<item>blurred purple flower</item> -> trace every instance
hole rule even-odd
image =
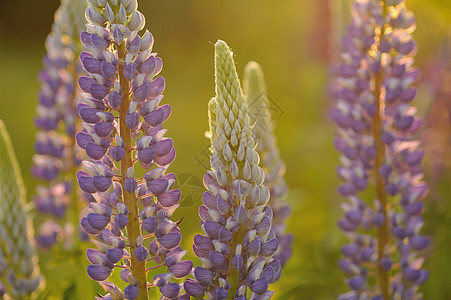
[[[421,215],[423,208],[422,199],[426,196],[428,189],[422,178],[421,164],[423,153],[414,137],[421,127],[421,120],[415,116],[415,108],[409,104],[417,92],[413,85],[417,79],[418,71],[412,67],[416,46],[411,33],[415,26],[415,20],[412,13],[406,9],[404,1],[386,1],[364,0],[353,3],[353,18],[342,41],[341,63],[337,65],[334,95],[336,102],[332,115],[338,126],[335,146],[342,154],[341,165],[336,172],[344,182],[339,188],[339,193],[350,201],[343,204],[345,215],[337,224],[349,236],[350,242],[341,249],[345,259],[340,260],[339,266],[350,278],[347,283],[353,292],[343,295],[338,299],[383,298],[411,299],[421,295],[417,288],[428,278],[428,271],[421,269],[423,258],[415,252],[424,249],[428,243],[428,239],[418,234],[423,224]],[[360,193],[368,190],[368,186],[374,186],[374,203],[369,203],[360,198]],[[370,279],[376,272],[378,280]],[[399,269],[392,268],[394,260]],[[374,227],[378,235],[372,235]]]

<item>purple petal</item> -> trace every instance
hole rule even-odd
[[[278,247],[278,240],[275,238],[271,240],[262,245],[260,253],[263,256],[271,256],[277,251]]]
[[[82,228],[85,232],[89,234],[96,235],[100,233],[102,231],[100,230],[94,229],[89,223],[88,219],[85,217],[86,218],[82,218],[82,220],[80,222]]]
[[[91,227],[98,230],[103,230],[108,224],[110,220],[110,218],[104,215],[99,214],[95,213],[89,213],[87,216],[88,222]]]
[[[107,259],[112,263],[114,264],[120,261],[122,258],[124,254],[124,253],[123,249],[115,247],[116,248],[111,248],[107,250],[106,255]]]
[[[78,175],[80,172],[77,175],[78,181],[80,188],[84,191],[88,193],[96,193],[97,191],[93,183],[93,178],[92,178],[88,175]]]
[[[171,232],[168,234],[158,238],[158,242],[166,249],[172,249],[176,247],[180,244],[181,240],[181,236],[180,232]]]
[[[101,252],[95,249],[90,248],[86,251],[86,255],[89,262],[93,264],[99,265],[103,265],[107,260],[107,258],[104,253]]]
[[[125,228],[128,223],[129,219],[128,216],[127,216],[123,214],[118,214],[115,218],[115,222],[117,225],[121,230]]]
[[[240,255],[235,255],[232,259],[232,267],[236,270],[241,270],[244,265],[244,258]]]
[[[80,35],[81,42],[87,47],[89,48],[95,46],[92,43],[91,38],[91,34],[85,31],[83,31]]]
[[[114,91],[110,93],[108,99],[109,100],[109,104],[114,108],[118,108],[120,105],[122,101],[122,97],[117,93]]]
[[[175,298],[179,295],[180,291],[180,285],[177,283],[173,282],[162,286],[160,286],[160,292],[164,297],[171,298],[169,299]]]
[[[158,223],[158,221],[156,217],[149,217],[151,218],[144,219],[142,222],[142,230],[144,230],[148,232],[150,234],[154,233],[157,227]]]
[[[126,79],[130,81],[135,77],[136,73],[136,68],[133,62],[130,63],[125,65],[124,67],[123,74]]]
[[[147,182],[148,188],[154,195],[160,195],[166,192],[168,192],[167,191],[169,187],[169,181],[165,178],[159,178]]]
[[[142,262],[147,258],[148,254],[148,253],[147,249],[141,246],[139,247],[138,247],[134,250],[134,254],[137,259]]]
[[[100,265],[89,265],[87,269],[88,276],[92,279],[98,281],[103,281],[107,279],[110,276],[111,272],[112,269],[106,266]]]
[[[129,52],[133,54],[134,55],[136,55],[139,51],[141,47],[141,38],[137,35],[133,40],[133,41],[129,43],[128,48]]]
[[[152,97],[156,97],[159,95],[164,91],[165,87],[165,81],[163,77],[158,77],[150,83],[149,90],[149,95]]]
[[[194,245],[199,249],[203,251],[207,252],[211,251],[214,247],[212,241],[207,237],[203,235],[197,234],[194,237]]]
[[[154,151],[153,147],[148,147],[139,151],[138,152],[138,156],[139,160],[145,164],[148,164],[152,162],[154,158]]]
[[[349,287],[354,290],[361,290],[365,284],[366,281],[364,277],[359,275],[360,276],[356,276],[349,279],[348,282]]]
[[[101,62],[98,60],[92,57],[85,57],[82,61],[83,66],[87,72],[92,73],[100,73],[101,71]]]
[[[153,148],[156,156],[163,156],[169,153],[173,148],[173,140],[170,138],[165,138],[152,145]]]
[[[115,147],[109,150],[109,153],[112,158],[117,162],[121,161],[124,157],[126,153],[125,149],[121,147],[117,146],[115,146]]]
[[[169,153],[165,155],[160,157],[156,156],[154,159],[154,162],[159,166],[164,166],[168,165],[173,162],[176,156],[176,151],[173,147]]]
[[[109,41],[108,41],[102,37],[99,36],[95,34],[92,34],[91,37],[91,41],[93,46],[99,50],[104,51],[102,50],[106,50],[109,46]]]
[[[107,148],[102,147],[98,145],[95,143],[88,143],[85,148],[87,156],[92,159],[95,160],[99,160],[106,154]]]
[[[78,112],[82,120],[87,123],[92,123],[90,124],[96,123],[100,121],[100,119],[96,113],[100,111],[98,109],[94,109],[89,107],[82,107]]]
[[[138,101],[143,101],[149,96],[150,90],[150,86],[148,82],[145,82],[134,91],[134,95]]]
[[[101,72],[106,78],[111,79],[115,77],[117,69],[114,65],[108,62],[104,61],[103,61],[100,66],[100,70]]]
[[[204,230],[208,236],[209,237],[213,239],[217,239],[219,234],[219,230],[220,230],[222,226],[219,224],[215,222],[211,221],[205,221],[203,225]]]
[[[147,60],[142,63],[138,68],[139,72],[144,73],[151,74],[155,71],[156,67],[156,60],[155,56],[150,56]]]
[[[77,144],[78,144],[80,148],[84,149],[86,147],[87,143],[94,143],[94,141],[92,137],[87,133],[83,132],[79,132],[76,134],[76,138]]]
[[[112,179],[108,177],[105,176],[95,175],[92,179],[93,184],[96,189],[101,192],[105,192],[110,187],[112,183]]]
[[[139,116],[137,112],[134,112],[126,116],[126,118],[125,122],[128,127],[132,130],[136,130],[136,129],[139,124]]]
[[[109,88],[98,83],[92,83],[89,88],[89,92],[91,93],[92,97],[99,100],[103,100],[109,92]]]
[[[176,204],[180,201],[181,197],[181,193],[179,189],[175,189],[159,195],[158,196],[157,198],[159,203],[160,204],[164,207],[170,207]]]
[[[193,267],[193,263],[191,261],[187,260],[188,261],[183,261],[179,263],[173,265],[169,267],[170,272],[174,274],[172,275],[177,279],[183,278],[184,277],[188,275],[191,271]]]
[[[184,284],[184,288],[187,293],[193,297],[200,298],[204,294],[206,290],[206,286],[203,285],[195,281],[194,279],[189,278],[185,280]]]
[[[196,267],[194,270],[194,276],[198,282],[206,286],[210,286],[216,273],[211,270],[204,268],[200,267]]]
[[[268,278],[264,277],[263,277],[252,283],[250,287],[253,292],[259,295],[260,295],[267,291],[269,283]]]
[[[126,299],[133,300],[137,298],[139,294],[139,288],[133,285],[128,285],[124,290],[124,294],[126,298]]]
[[[215,250],[211,250],[209,253],[209,260],[212,265],[217,268],[220,268],[225,261],[225,255]]]
[[[411,247],[417,250],[424,250],[429,244],[429,238],[422,236],[417,235],[415,236],[414,236],[409,239],[409,243]]]
[[[217,300],[226,300],[228,296],[228,291],[225,289],[220,287],[216,288],[216,289],[214,293],[214,299]]]
[[[129,178],[125,180],[124,185],[125,190],[129,193],[134,193],[137,188],[137,181],[133,178]]]

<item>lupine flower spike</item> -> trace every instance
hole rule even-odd
[[[286,167],[280,156],[279,150],[277,146],[277,139],[273,131],[274,127],[262,69],[258,63],[254,62],[249,62],[245,69],[245,74],[243,84],[244,92],[250,116],[251,124],[253,124],[252,135],[256,145],[256,149],[261,159],[260,165],[265,172],[265,179],[264,184],[270,191],[270,196],[269,205],[273,212],[273,218],[272,222],[279,244],[279,248],[275,255],[280,261],[283,267],[292,254],[292,244],[293,236],[286,233],[286,223],[291,211],[289,206],[286,201],[288,190],[284,177]]]
[[[429,239],[419,233],[423,223],[422,214],[424,207],[422,200],[428,192],[428,187],[422,180],[423,176],[420,164],[424,155],[414,135],[421,128],[421,120],[415,116],[415,109],[410,103],[417,93],[414,85],[419,72],[412,67],[416,44],[412,37],[415,21],[413,14],[407,10],[403,0],[360,0],[354,2],[352,20],[342,41],[341,62],[337,68],[335,91],[336,103],[333,116],[338,126],[335,146],[342,154],[338,175],[344,182],[339,188],[340,194],[349,200],[343,206],[346,215],[337,224],[348,235],[350,242],[341,248],[344,257],[339,263],[341,269],[349,276],[347,282],[352,291],[340,296],[339,299],[418,299],[422,297],[418,287],[428,279],[428,271],[421,268],[424,259],[419,252],[428,246]],[[363,200],[370,195],[375,199]]]
[[[2,300],[5,293],[11,299],[28,299],[31,294],[39,288],[40,280],[40,273],[37,265],[34,246],[31,242],[32,231],[29,217],[25,209],[25,191],[18,163],[15,156],[9,136],[2,121],[0,119],[0,242],[0,297]]]
[[[37,210],[64,222],[68,206],[70,212],[67,217],[72,222],[65,225],[66,231],[57,223],[50,218],[41,224],[36,240],[38,247],[45,249],[54,245],[59,234],[79,229],[79,214],[76,179],[75,175],[78,167],[77,149],[75,145],[76,109],[76,103],[79,92],[76,81],[80,72],[78,56],[80,47],[79,36],[82,30],[83,13],[86,8],[85,0],[63,0],[55,15],[55,21],[52,27],[52,31],[46,39],[46,47],[47,53],[43,60],[44,67],[39,76],[41,84],[37,109],[38,115],[35,121],[38,131],[36,137],[32,171],[33,175],[46,183],[37,186],[36,194],[33,198]],[[64,238],[68,247],[72,238],[67,234]]]
[[[90,203],[81,222],[82,228],[92,236],[98,249],[89,249],[86,254],[91,264],[87,270],[89,277],[100,282],[108,294],[100,299],[149,299],[149,289],[153,288],[166,299],[189,299],[188,294],[181,295],[183,288],[171,278],[181,278],[191,273],[192,261],[181,261],[186,252],[180,248],[181,234],[177,223],[169,219],[180,204],[181,192],[173,187],[176,175],[165,172],[176,157],[172,139],[163,137],[168,131],[161,126],[170,116],[171,108],[168,104],[160,105],[165,84],[163,77],[156,77],[162,69],[162,60],[152,52],[153,37],[149,31],[139,35],[145,24],[144,16],[137,10],[137,0],[90,0],[86,12],[87,30],[81,34],[81,40],[89,50],[80,54],[81,62],[88,75],[79,78],[79,85],[84,92],[78,110],[84,129],[75,136],[78,144],[92,161],[84,160],[83,165],[84,170],[78,173],[78,181],[82,190],[93,195],[96,201]],[[128,285],[123,292],[112,283],[106,281],[114,270],[120,272],[120,276]],[[162,270],[149,284],[147,276],[148,271],[155,269]],[[138,164],[147,171],[144,176],[138,176]]]
[[[272,211],[267,204],[270,197],[268,188],[263,185],[264,171],[258,166],[259,160],[252,137],[249,116],[231,52],[225,42],[219,40],[215,46],[215,61],[216,95],[209,103],[210,126],[212,145],[211,168],[204,177],[204,184],[208,190],[203,195],[203,204],[199,209],[202,229],[206,235],[195,235],[193,247],[195,254],[201,259],[203,266],[195,268],[192,273],[195,279],[187,279],[184,284],[185,291],[193,297],[201,297],[205,295],[209,299],[246,299],[249,293],[251,299],[270,299],[274,292],[268,290],[268,285],[279,278],[281,270],[280,261],[273,257],[278,247],[276,234],[271,225]]]
[[[446,40],[442,51],[436,54],[436,58],[429,65],[423,81],[428,85],[431,91],[431,96],[434,100],[431,104],[425,117],[425,129],[422,135],[422,139],[424,144],[426,155],[430,158],[427,163],[427,172],[430,177],[430,182],[435,183],[445,179],[448,171],[451,170],[451,158],[449,155],[451,148],[451,91],[449,83],[449,78],[451,78],[451,32]]]

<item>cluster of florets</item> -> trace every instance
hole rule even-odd
[[[424,250],[428,244],[428,238],[418,234],[423,223],[421,216],[424,206],[421,201],[427,193],[427,186],[422,180],[421,161],[424,155],[417,142],[411,137],[421,128],[421,121],[415,115],[415,109],[409,104],[416,94],[414,85],[418,72],[412,67],[416,46],[411,34],[415,25],[415,20],[411,12],[407,11],[403,1],[388,1],[384,4],[378,0],[355,1],[353,8],[353,18],[342,41],[341,63],[338,67],[335,94],[337,101],[332,115],[339,127],[335,145],[342,154],[342,166],[338,168],[338,174],[344,182],[339,188],[340,194],[350,200],[344,205],[345,216],[337,225],[350,236],[351,242],[342,248],[344,259],[340,260],[340,267],[349,277],[348,284],[353,291],[343,296],[342,299],[358,299],[361,295],[380,297],[381,290],[371,287],[368,279],[369,273],[365,266],[391,274],[399,267],[399,275],[390,275],[390,295],[411,299],[417,292],[418,286],[428,278],[428,272],[419,268],[422,260],[411,250]],[[359,195],[373,183],[378,193],[373,205],[362,200]],[[382,241],[371,234],[372,227],[390,233],[390,240],[382,247]],[[388,198],[399,197],[399,202],[390,201],[388,205],[381,203],[380,197]]]
[[[230,49],[223,41],[217,41],[216,46],[216,98],[212,99],[209,105],[212,142],[211,170],[204,175],[204,184],[208,191],[203,194],[203,204],[199,209],[202,229],[206,235],[195,235],[193,248],[195,253],[202,261],[204,267],[196,267],[193,272],[194,279],[187,279],[184,284],[186,292],[194,297],[202,297],[205,293],[209,299],[225,299],[231,296],[234,299],[247,299],[247,288],[251,290],[251,299],[269,299],[274,293],[268,290],[268,285],[276,281],[281,276],[281,265],[279,260],[273,257],[278,247],[278,242],[271,223],[273,215],[270,207],[266,205],[269,200],[269,191],[263,184],[265,172],[258,166],[259,157],[254,147],[248,113]]]
[[[52,27],[52,31],[46,39],[46,47],[47,53],[43,60],[43,68],[39,76],[41,87],[37,109],[38,115],[34,121],[38,129],[35,144],[35,150],[36,154],[33,158],[32,172],[35,177],[47,183],[38,186],[34,198],[35,206],[39,212],[52,216],[57,220],[63,219],[66,215],[66,210],[71,201],[70,197],[75,187],[72,185],[74,170],[79,163],[74,146],[76,115],[77,87],[75,87],[75,80],[80,71],[77,59],[79,29],[74,19],[82,19],[81,14],[83,7],[83,1],[69,1],[65,0],[55,14],[55,21]],[[39,232],[36,237],[37,245],[41,248],[48,248],[55,244],[58,234],[64,232],[68,233],[74,230],[70,228],[64,229],[52,219],[47,219],[40,227]],[[66,240],[70,240],[70,236],[66,236]]]
[[[182,290],[179,284],[170,281],[172,277],[179,278],[186,276],[192,269],[192,261],[180,261],[187,252],[180,249],[181,234],[177,223],[170,220],[181,198],[180,190],[172,188],[175,181],[175,174],[164,174],[176,155],[172,139],[163,137],[167,131],[161,124],[169,118],[171,111],[170,105],[160,105],[165,84],[163,77],[156,77],[162,69],[162,60],[152,52],[153,37],[147,30],[141,37],[138,33],[144,26],[144,16],[136,10],[137,2],[133,1],[91,1],[86,13],[89,22],[86,32],[81,33],[81,40],[89,51],[81,53],[80,60],[88,75],[79,79],[80,88],[85,92],[77,111],[83,121],[83,130],[76,135],[77,142],[91,160],[82,162],[84,170],[77,174],[79,185],[82,190],[93,195],[94,201],[90,205],[81,221],[82,229],[95,237],[98,250],[91,249],[86,253],[91,264],[88,268],[88,275],[94,280],[105,281],[115,267],[122,267],[121,278],[129,284],[124,293],[128,299],[137,299],[140,288],[159,287],[161,294],[168,299],[178,299]],[[155,276],[153,283],[140,282],[136,275],[133,261],[144,266],[145,278],[149,269],[165,267],[169,272]],[[111,294],[122,294],[117,287],[104,283],[105,290]],[[138,162],[146,171],[145,176],[135,176],[135,168]],[[146,267],[152,260],[156,265],[152,267]]]

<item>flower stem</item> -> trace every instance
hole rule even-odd
[[[383,298],[386,300],[390,299],[388,291],[389,285],[389,273],[382,268],[381,261],[384,256],[385,248],[389,241],[389,231],[387,213],[389,206],[387,199],[385,179],[381,175],[379,171],[385,162],[385,146],[382,140],[383,122],[382,118],[383,118],[385,106],[384,102],[381,98],[381,92],[383,80],[383,71],[379,71],[376,75],[374,81],[374,89],[373,93],[376,100],[377,112],[374,116],[372,124],[373,124],[372,132],[376,148],[376,155],[374,165],[374,171],[376,192],[376,196],[379,201],[384,220],[383,224],[378,229],[377,235],[378,237],[378,249],[377,268],[379,284]],[[381,32],[379,37],[381,42],[384,36],[385,27],[381,27]],[[384,17],[385,15],[386,7],[384,2]]]
[[[144,262],[140,262],[133,254],[135,247],[135,242],[138,236],[141,235],[138,216],[139,214],[136,197],[134,193],[128,193],[125,189],[124,184],[124,180],[121,180],[123,200],[125,204],[129,209],[130,213],[129,221],[126,227],[128,238],[130,244],[129,251],[131,257],[130,261],[131,265],[131,272],[138,282],[139,294],[137,300],[148,300],[147,289],[147,276]],[[119,81],[123,93],[122,100],[120,107],[120,135],[124,142],[125,146],[126,154],[122,160],[120,166],[122,177],[125,178],[128,168],[133,166],[131,131],[126,124],[125,121],[130,103],[130,96],[128,92],[130,89],[130,84],[123,74],[124,67],[123,63],[119,63]],[[125,60],[126,51],[125,50],[125,41],[118,48],[118,57],[120,61]]]
[[[228,277],[228,281],[231,287],[230,286],[229,293],[227,299],[227,300],[231,299],[230,300],[234,299],[237,291],[240,286],[240,271],[233,268],[232,263],[232,259],[234,254],[231,250],[231,256],[229,260],[229,271],[230,273]],[[231,249],[234,251],[235,248],[236,250],[237,245],[241,242],[245,234],[244,229],[244,225],[241,225],[237,232],[233,236]]]

